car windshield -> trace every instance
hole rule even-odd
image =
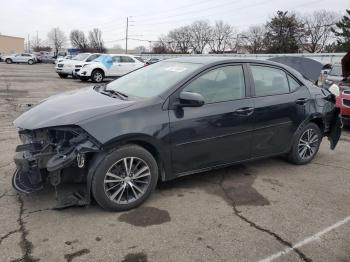
[[[342,69],[340,65],[334,65],[331,70],[330,69],[329,75],[336,76],[342,76]]]
[[[143,97],[143,98],[152,97],[159,95],[168,89],[173,85],[181,80],[185,77],[192,73],[197,69],[203,65],[199,64],[190,63],[170,62],[161,62],[159,63],[144,67],[131,73],[124,76],[108,84],[106,90],[110,89],[115,91],[119,91],[126,94],[130,96]]]
[[[72,60],[82,61],[86,59],[89,55],[90,54],[80,54],[76,55],[73,59],[72,57]]]

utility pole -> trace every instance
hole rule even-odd
[[[128,49],[128,43],[129,31],[129,27],[131,26],[135,26],[132,23],[136,21],[132,21],[128,19],[133,17],[132,16],[128,16],[126,22],[126,33],[125,42],[126,40],[125,47],[125,52],[127,55]]]
[[[125,54],[127,54],[128,48],[128,33],[129,21],[129,17],[127,17],[126,26],[126,36],[125,40],[126,40],[125,50]]]
[[[27,42],[28,46],[27,48],[29,49],[27,51],[29,54],[30,50],[30,36],[28,33],[28,42],[27,40],[28,44]]]

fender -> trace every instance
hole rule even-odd
[[[106,142],[102,147],[107,151],[128,143],[134,143],[144,147],[151,152],[150,152],[158,161],[160,165],[159,169],[160,168],[165,169],[160,171],[162,181],[170,180],[172,176],[171,155],[170,147],[168,146],[170,142],[168,141],[164,141],[157,139],[154,137],[146,134],[140,133],[132,133],[130,134],[126,134],[118,137]]]

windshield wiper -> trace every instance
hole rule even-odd
[[[105,89],[108,87],[105,85],[101,86],[98,87],[102,87],[100,92],[106,94],[111,94],[115,96],[118,96],[120,99],[125,100],[128,98],[128,95],[125,94],[119,91],[111,89]]]

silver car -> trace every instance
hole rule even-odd
[[[343,80],[342,72],[342,68],[341,64],[335,63],[332,67],[330,71],[328,72],[326,77],[325,82],[323,85],[323,87],[328,89],[332,84],[336,84]]]
[[[6,62],[7,64],[16,63],[27,63],[30,65],[31,65],[37,62],[35,55],[27,53],[18,53],[20,54],[15,54],[4,56],[2,56],[2,60]]]

